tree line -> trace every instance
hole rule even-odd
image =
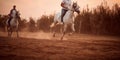
[[[116,35],[120,35],[120,6],[118,4],[114,4],[111,9],[107,4],[107,2],[104,2],[102,3],[98,6],[96,8],[90,9],[89,9],[87,4],[87,8],[82,10],[80,13],[80,14],[77,15],[75,19],[75,25],[76,33],[83,33],[92,34],[96,34],[100,35],[101,34]],[[36,20],[31,17],[30,16],[29,21],[26,19],[22,19],[18,22],[20,22],[19,26],[19,30],[22,31],[27,31],[34,32],[39,31],[50,32],[50,27],[49,27],[52,22],[53,22],[54,16],[55,15],[50,14],[52,15],[43,15],[38,19],[35,21]],[[3,30],[4,32],[5,22],[8,18],[8,16],[6,15],[0,15],[0,30]]]

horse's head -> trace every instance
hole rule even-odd
[[[17,11],[16,18],[20,19],[20,15],[19,11]]]
[[[11,22],[12,20],[15,24],[16,23],[22,18],[20,18],[20,14],[18,10],[16,13],[16,16],[12,18]]]
[[[78,4],[76,3],[78,2],[73,2],[72,9],[73,7],[73,10],[79,14],[80,12],[79,8],[80,8]]]

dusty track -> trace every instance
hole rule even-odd
[[[50,38],[52,37],[47,38],[41,37],[40,39],[36,37],[36,39],[33,32],[33,35],[32,33],[30,38],[26,36],[31,34],[26,34],[21,33],[21,37],[19,38],[11,38],[5,37],[5,35],[0,37],[0,60],[120,60],[120,39],[116,37],[100,36],[83,35],[82,34],[80,35],[67,36],[66,35],[65,40],[62,41],[57,39],[58,38]],[[50,34],[46,34],[48,35],[40,35],[43,36],[50,36]],[[35,35],[37,36],[36,33]]]

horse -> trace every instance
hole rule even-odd
[[[8,35],[10,38],[12,34],[14,31],[17,33],[17,37],[19,37],[18,29],[19,27],[20,14],[18,10],[16,16],[12,17],[11,21],[10,22],[10,27],[8,21],[10,20],[8,19],[7,18],[6,24]]]
[[[78,2],[73,2],[73,3],[69,8],[69,10],[68,10],[63,18],[63,20],[64,24],[61,24],[61,13],[60,12],[55,14],[53,23],[50,25],[50,27],[51,29],[58,25],[62,25],[63,30],[61,39],[62,41],[64,36],[66,33],[67,27],[70,26],[72,30],[72,33],[75,32],[74,23],[75,19],[74,21],[75,16],[74,18],[74,12],[77,12],[79,15],[80,11],[79,8],[80,8],[78,4],[76,3]],[[54,38],[56,33],[56,32],[54,32],[53,35]]]

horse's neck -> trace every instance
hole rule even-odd
[[[74,13],[74,11],[72,10],[67,10],[69,11],[65,14],[71,17],[73,17]]]
[[[12,20],[12,22],[17,22],[17,18],[15,16]]]

